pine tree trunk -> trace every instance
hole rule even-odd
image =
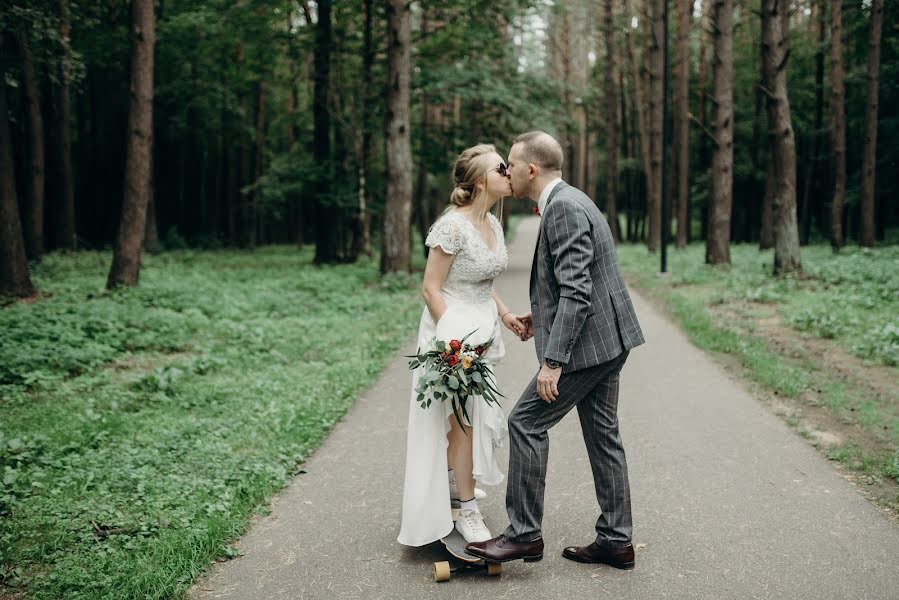
[[[821,133],[823,126],[824,92],[823,88],[824,72],[824,50],[825,40],[826,0],[817,0],[814,16],[816,28],[815,75],[815,114],[811,141],[810,164],[806,170],[806,178],[800,212],[800,243],[805,244],[809,243],[812,214],[818,215],[817,205],[820,187],[818,179],[821,143]],[[812,207],[813,201],[816,206]]]
[[[790,107],[787,91],[786,67],[789,55],[788,18],[788,0],[761,0],[763,61],[765,72],[764,82],[768,122],[770,152],[773,159],[773,172],[775,183],[773,203],[774,274],[782,274],[800,271],[801,266],[796,204],[796,161],[795,140],[791,122]]]
[[[883,0],[872,0],[869,36],[869,46],[867,80],[867,97],[865,119],[865,134],[862,173],[860,245],[870,247],[874,245],[875,180],[876,164],[880,55],[880,44],[884,7]]]
[[[618,146],[618,83],[616,58],[617,60],[613,9],[611,0],[601,3],[606,55],[604,74],[605,126],[605,178],[606,218],[609,224],[613,238],[617,243],[621,238],[618,225],[617,204],[618,164],[617,158]]]
[[[60,58],[59,81],[54,87],[53,102],[53,111],[55,119],[53,123],[55,143],[50,145],[51,151],[55,154],[53,162],[55,170],[53,176],[55,195],[55,210],[56,214],[54,242],[58,248],[75,250],[77,246],[74,195],[74,181],[71,150],[71,119],[70,96],[71,61],[69,0],[60,0],[60,36],[62,44],[62,54]]]
[[[640,158],[646,186],[646,200],[653,196],[655,182],[652,176],[651,155],[648,126],[645,110],[645,90],[640,72],[638,57],[633,40],[633,31],[629,26],[625,35],[626,41],[629,68],[634,92],[634,110],[636,121],[636,131],[639,142]],[[632,18],[633,14],[630,7],[630,0],[625,0],[625,13],[628,19]],[[644,21],[641,17],[638,22],[643,23]]]
[[[372,73],[374,61],[374,50],[372,41],[373,9],[373,0],[364,0],[363,5],[364,12],[363,39],[362,77],[365,100],[362,104],[361,127],[361,136],[359,152],[359,174],[358,209],[356,217],[356,229],[354,254],[357,256],[362,254],[371,255],[371,215],[368,207],[369,199],[368,171],[371,160],[371,140],[373,125]]]
[[[249,247],[254,248],[260,242],[258,234],[260,227],[261,220],[262,195],[261,180],[264,168],[265,108],[265,94],[264,79],[260,79],[257,83],[257,96],[255,133],[254,182],[253,200],[250,210],[250,222],[248,227],[249,241]]]
[[[708,40],[711,23],[710,17],[711,9],[711,0],[702,0],[702,12],[700,20],[700,42],[699,51],[697,107],[698,117],[703,126],[708,127],[707,106],[706,102],[708,93],[707,86],[708,65],[707,54]],[[708,136],[702,135],[699,139],[699,159],[704,169],[708,163]],[[707,216],[708,211],[703,211],[703,217]]]
[[[38,260],[44,252],[43,230],[44,221],[45,180],[44,130],[37,81],[27,30],[19,29],[16,34],[16,40],[22,60],[23,90],[28,122],[28,144],[29,154],[28,171],[29,181],[24,230],[27,256],[32,260]]]
[[[388,4],[388,83],[386,148],[387,170],[387,190],[382,241],[381,272],[409,271],[410,265],[410,241],[409,237],[412,196],[412,164],[410,134],[410,97],[411,49],[410,4],[405,0],[390,0]]]
[[[713,86],[712,97],[714,104],[713,133],[715,138],[712,157],[711,188],[706,255],[706,262],[710,264],[730,264],[729,249],[731,226],[733,175],[733,77],[734,73],[733,32],[733,0],[713,0],[713,10],[712,25],[714,37],[713,62]]]
[[[15,172],[13,162],[11,132],[9,128],[6,83],[0,77],[0,296],[26,297],[34,294],[35,290],[30,279],[16,192]],[[0,45],[3,37],[0,32]]]
[[[149,196],[143,245],[144,251],[154,255],[160,251],[160,247],[156,209],[155,192],[155,180],[153,172],[153,166],[151,163],[150,173]]]
[[[133,286],[138,283],[150,190],[150,169],[152,161],[152,129],[154,56],[155,34],[154,0],[132,0],[132,25],[131,96],[128,127],[129,133],[126,154],[125,180],[121,220],[111,268],[107,282],[107,288],[112,289],[121,285]]]
[[[846,133],[845,110],[845,85],[842,61],[842,14],[841,10],[842,0],[831,0],[831,101],[832,125],[831,141],[834,154],[834,188],[831,206],[831,224],[830,231],[831,245],[834,251],[838,252],[845,242],[842,226],[842,219],[846,188]]]
[[[331,19],[331,0],[323,0],[318,3],[318,10],[315,39],[313,109],[314,131],[313,155],[318,171],[315,178],[314,192],[315,206],[315,237],[316,243],[315,264],[335,263],[338,259],[336,233],[337,226],[330,196],[332,179],[332,163],[330,138],[331,128],[328,98],[330,84],[332,32]]]
[[[677,247],[686,247],[690,225],[689,214],[689,142],[690,138],[689,121],[689,39],[693,1],[689,0],[676,0],[677,20],[677,109],[675,129],[676,133],[675,139],[678,192],[677,238],[676,243]]]
[[[648,39],[649,45],[649,72],[650,86],[648,102],[649,110],[650,159],[651,175],[653,182],[648,204],[649,228],[648,249],[653,252],[658,248],[661,240],[662,199],[661,176],[662,160],[665,149],[663,145],[663,125],[665,108],[663,104],[663,91],[664,61],[662,43],[665,35],[663,14],[666,0],[651,0],[650,30]]]
[[[776,187],[776,176],[774,168],[774,155],[770,141],[770,136],[766,134],[766,145],[767,149],[766,156],[766,174],[763,188],[759,240],[759,250],[767,250],[774,247],[774,214],[773,210]],[[759,43],[759,77],[757,87],[757,111],[761,109],[764,97],[765,81],[765,44]],[[764,30],[765,15],[759,12],[761,26],[760,33]]]

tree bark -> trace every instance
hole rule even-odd
[[[662,45],[665,34],[663,14],[666,0],[651,0],[650,30],[648,39],[649,45],[649,71],[650,85],[649,96],[650,166],[653,183],[648,204],[649,230],[648,247],[653,253],[658,247],[661,240],[662,199],[661,176],[662,160],[665,149],[663,145],[663,125],[665,108],[663,104],[663,87],[664,67]]]
[[[249,236],[249,247],[254,249],[259,241],[258,235],[261,218],[262,195],[261,180],[263,174],[264,160],[265,114],[265,96],[264,77],[257,82],[257,96],[255,132],[254,183],[253,200],[250,208],[248,232]]]
[[[30,183],[28,187],[27,210],[25,216],[25,226],[24,230],[27,256],[32,260],[38,260],[44,251],[43,229],[44,225],[45,177],[44,130],[36,74],[27,31],[21,27],[16,34],[17,43],[22,60],[23,72],[23,88],[28,124],[28,147],[29,153],[28,174]]]
[[[867,96],[865,119],[865,134],[862,171],[861,210],[861,223],[859,241],[860,246],[872,247],[874,243],[875,182],[876,166],[880,56],[880,45],[884,7],[883,0],[872,0],[869,36],[867,82]]]
[[[606,55],[604,74],[605,125],[605,178],[606,218],[610,226],[613,238],[617,243],[621,238],[618,224],[617,209],[618,157],[618,86],[614,20],[612,0],[601,2]]]
[[[389,65],[388,84],[386,148],[387,170],[387,198],[385,208],[382,242],[381,271],[385,273],[410,270],[410,245],[409,236],[412,195],[412,164],[410,134],[410,99],[411,47],[410,6],[407,0],[390,0],[388,4],[388,61]]]
[[[795,140],[791,122],[790,107],[787,91],[786,67],[789,55],[788,18],[788,0],[762,0],[761,6],[762,22],[762,45],[764,53],[764,84],[768,117],[769,147],[773,162],[773,173],[775,182],[773,203],[774,273],[778,275],[800,271],[801,266],[796,204],[796,161]]]
[[[636,121],[637,136],[639,141],[640,157],[645,180],[647,204],[649,198],[653,196],[655,183],[652,176],[651,155],[648,126],[645,109],[645,90],[640,72],[640,64],[633,39],[633,28],[627,27],[626,42],[629,68],[634,92],[634,110]],[[630,6],[630,0],[624,0],[625,5],[624,9],[629,21],[633,15]],[[644,22],[641,15],[639,22]]]
[[[820,161],[819,157],[823,124],[824,94],[824,52],[825,40],[826,0],[818,0],[815,5],[814,17],[816,28],[815,75],[815,114],[811,142],[810,163],[806,169],[806,178],[800,210],[800,243],[805,244],[809,243],[812,214],[818,215],[817,206],[821,203],[817,200],[821,186],[818,181],[819,165]],[[813,201],[816,206],[812,207]]]
[[[837,253],[844,244],[844,233],[842,227],[842,219],[846,188],[846,133],[845,110],[845,85],[842,61],[842,14],[841,10],[842,0],[832,0],[831,5],[831,102],[832,124],[831,141],[834,154],[834,187],[831,206],[831,219],[830,235],[832,249]]]
[[[359,152],[359,175],[358,208],[355,225],[356,229],[354,254],[357,256],[362,254],[371,255],[371,215],[368,207],[369,198],[368,172],[371,159],[371,141],[373,126],[372,74],[374,61],[374,50],[372,40],[373,13],[374,9],[373,0],[364,0],[363,5],[364,12],[363,37],[362,77],[365,100],[362,104],[361,125],[361,136]]]
[[[150,193],[150,172],[152,152],[152,136],[153,86],[155,33],[154,0],[133,0],[132,13],[131,103],[130,101],[124,192],[120,225],[111,268],[106,286],[109,290],[122,285],[132,286],[138,284],[143,241],[146,225],[146,216]]]
[[[690,137],[689,122],[689,38],[693,0],[676,0],[677,16],[677,55],[676,96],[675,139],[678,192],[678,206],[676,246],[681,248],[687,246],[690,223],[689,214],[689,141]]]
[[[69,0],[59,0],[61,51],[58,81],[54,86],[54,92],[52,100],[54,120],[52,126],[54,133],[50,149],[54,155],[52,163],[54,168],[52,176],[55,201],[54,244],[61,249],[77,250],[74,192],[74,181],[71,150],[71,119],[70,96],[71,60]]]
[[[706,262],[710,264],[730,264],[729,248],[731,228],[733,174],[733,59],[733,0],[712,0],[714,5],[712,21],[714,39],[713,60],[713,85],[712,98],[714,105],[713,133],[715,138],[713,147],[708,231],[706,249]]]
[[[318,3],[318,9],[315,38],[313,106],[314,132],[313,155],[317,170],[314,188],[315,237],[316,243],[315,264],[337,263],[338,258],[336,234],[337,224],[331,199],[332,165],[330,134],[331,130],[330,113],[328,107],[330,81],[332,32],[331,17],[331,0],[323,0]]]
[[[708,38],[711,22],[710,18],[711,8],[711,0],[702,0],[702,12],[700,20],[700,40],[699,51],[697,107],[698,118],[704,127],[708,127],[707,106],[707,83],[708,65],[707,54]],[[699,159],[704,168],[708,163],[708,136],[702,135],[699,139]],[[707,215],[708,210],[702,214]]]
[[[0,70],[0,296],[24,297],[31,296],[36,292],[30,279],[16,192],[15,171],[13,163],[11,132],[9,127],[5,77]],[[2,33],[0,33],[0,44],[2,44]]]

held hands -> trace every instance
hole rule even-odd
[[[503,325],[522,339],[527,327],[520,317],[508,310],[501,318]]]
[[[501,318],[503,323],[508,329],[514,333],[523,341],[527,341],[534,335],[533,328],[533,320],[530,312],[523,315],[517,315],[508,310]]]

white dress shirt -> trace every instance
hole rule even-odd
[[[548,183],[542,192],[538,200],[538,209],[541,216],[544,211],[550,195],[555,187],[562,182],[562,178],[558,177]]]

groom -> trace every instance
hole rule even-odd
[[[617,414],[619,375],[630,349],[645,342],[620,270],[614,242],[607,222],[590,197],[560,179],[563,155],[560,143],[547,133],[536,131],[520,135],[513,143],[507,162],[514,197],[537,199],[541,222],[530,276],[531,313],[523,317],[529,327],[522,340],[535,335],[540,368],[509,416],[510,458],[506,503],[510,524],[498,538],[467,545],[468,552],[495,562],[516,560],[535,561],[542,559],[544,544],[541,531],[548,452],[548,431],[576,406],[588,452],[601,513],[596,523],[596,540],[586,546],[564,548],[563,557],[585,563],[604,563],[622,569],[634,568],[631,504],[625,453],[619,433]]]

